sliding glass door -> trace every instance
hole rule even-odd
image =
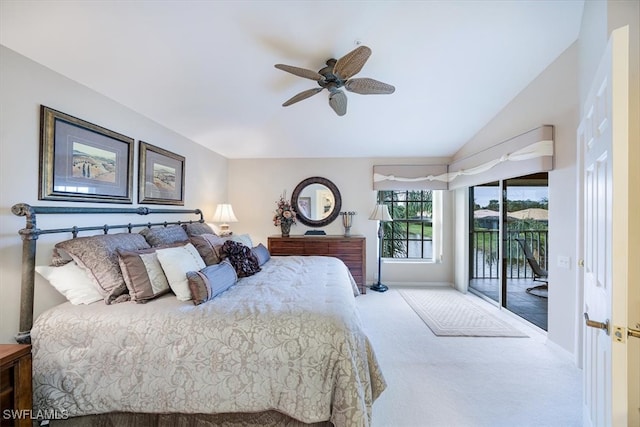
[[[548,228],[548,173],[540,173],[473,187],[470,191],[471,214],[470,221],[470,281],[469,286],[472,291],[494,302],[543,329],[547,330],[548,295],[547,290]],[[500,241],[503,247],[500,252]]]
[[[507,208],[505,226],[504,264],[506,268],[505,280],[506,296],[503,307],[543,329],[547,329],[548,295],[546,281],[548,250],[548,180],[546,172],[505,181],[505,204]]]
[[[470,188],[470,202],[472,206],[470,222],[470,264],[469,268],[470,288],[495,301],[500,303],[500,278],[499,239],[501,194],[499,181]]]

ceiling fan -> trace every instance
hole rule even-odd
[[[360,94],[392,94],[396,87],[370,78],[351,78],[361,70],[371,54],[371,49],[366,46],[360,46],[337,60],[333,58],[326,61],[326,66],[317,72],[302,68],[281,64],[275,64],[276,68],[293,74],[297,76],[317,81],[319,88],[310,89],[297,94],[281,105],[285,107],[315,95],[325,89],[329,90],[329,103],[332,109],[340,116],[346,115],[347,97],[341,89],[343,87],[348,91]]]

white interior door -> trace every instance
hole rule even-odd
[[[628,351],[626,338],[629,258],[629,209],[628,202],[629,178],[628,174],[629,138],[629,98],[628,27],[613,32],[589,94],[578,132],[583,171],[583,213],[584,310],[585,316],[584,345],[584,425],[589,426],[626,426],[633,417],[629,403]],[[617,340],[615,325],[624,325],[624,338]]]

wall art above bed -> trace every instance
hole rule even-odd
[[[39,180],[39,200],[60,200],[89,202],[132,203],[134,139],[45,106],[41,106],[41,126]]]
[[[166,150],[141,141],[139,143],[139,177],[138,202],[148,204],[179,205],[184,206],[184,186],[185,158],[181,156]]]

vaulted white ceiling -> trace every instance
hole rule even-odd
[[[100,93],[229,158],[294,157],[391,157],[452,155],[569,46],[577,39],[583,10],[583,0],[518,1],[514,0],[488,1],[205,1],[134,0],[120,1],[0,1],[0,43]],[[330,57],[338,58],[363,43],[374,52],[357,77],[372,77],[397,87],[393,95],[361,95],[347,92],[348,112],[341,118],[329,107],[327,90],[286,108],[280,105],[298,92],[318,86],[313,82],[273,68],[277,62],[319,71]]]

